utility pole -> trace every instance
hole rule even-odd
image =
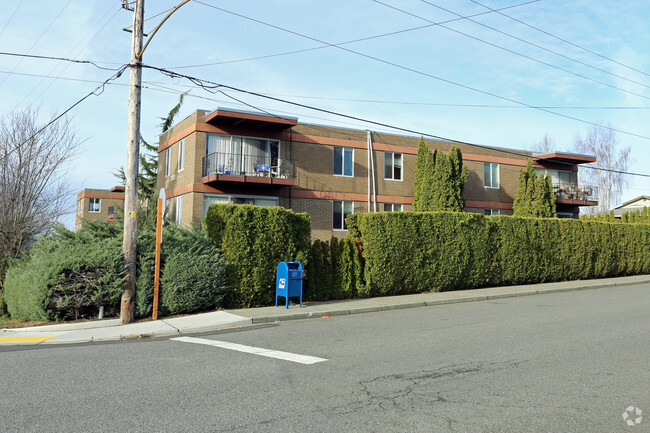
[[[121,302],[120,317],[123,324],[131,323],[135,320],[134,308],[136,277],[137,251],[137,241],[138,180],[141,103],[141,87],[142,75],[141,60],[143,35],[144,0],[135,0],[133,19],[129,105],[127,152],[125,187],[123,252],[126,266],[126,275]]]

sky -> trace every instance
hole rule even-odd
[[[143,55],[143,64],[197,78],[208,86],[218,84],[397,127],[454,140],[511,149],[528,149],[548,134],[560,151],[572,151],[577,137],[585,137],[594,124],[614,127],[619,148],[631,148],[630,172],[650,175],[650,52],[650,5],[647,1],[583,0],[520,0],[192,0],[173,14],[156,33]],[[82,101],[67,114],[83,141],[67,174],[72,190],[69,216],[62,221],[72,229],[76,194],[84,188],[111,188],[119,183],[113,173],[126,163],[129,72],[115,78],[115,71],[130,62],[131,37],[132,13],[122,8],[123,0],[4,0],[0,20],[0,115],[37,106],[42,124],[53,114],[65,111],[113,77],[100,91]],[[206,89],[185,78],[168,76],[155,69],[143,69],[141,133],[146,141],[157,144],[161,120],[177,102],[181,93],[188,92],[177,121],[198,109],[213,110],[220,107],[252,111],[261,110],[298,118],[302,122],[397,133],[404,132],[222,87]],[[145,34],[149,34],[180,0],[145,0]],[[621,202],[650,193],[650,177],[632,176]],[[90,61],[94,64],[25,57],[27,55]]]

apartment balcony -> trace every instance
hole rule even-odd
[[[596,206],[598,203],[598,186],[576,185],[554,185],[553,188],[558,204],[565,204],[581,206]]]
[[[296,185],[296,165],[294,160],[277,158],[267,154],[238,154],[214,152],[203,157],[202,171],[203,183],[221,183],[240,184],[244,183],[257,184],[264,184],[280,186],[291,186]]]

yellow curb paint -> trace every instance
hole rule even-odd
[[[0,343],[5,342],[28,342],[32,341],[36,342],[41,341],[45,341],[54,338],[56,338],[56,336],[42,336],[38,337],[0,337]]]

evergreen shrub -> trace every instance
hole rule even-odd
[[[165,313],[174,314],[192,313],[203,310],[212,309],[219,306],[228,289],[227,282],[227,262],[215,247],[212,254],[198,254],[188,251],[177,251],[168,256],[161,277],[162,296],[161,303]]]
[[[355,214],[347,217],[351,235],[359,239],[363,252],[363,271],[361,275],[366,293],[372,296],[394,295],[430,291],[467,289],[488,286],[522,284],[650,273],[650,224],[617,224],[604,222],[561,219],[526,218],[507,216],[485,217],[479,214],[439,212],[413,212],[387,213]]]
[[[275,290],[275,276],[278,263],[282,261],[298,261],[302,263],[304,272],[308,267],[311,246],[310,241],[311,228],[308,214],[298,214],[280,207],[266,207],[246,205],[230,205],[216,204],[210,206],[204,221],[206,232],[213,243],[220,248],[224,256],[232,266],[230,284],[232,289],[223,301],[230,308],[243,308],[273,305]]]
[[[121,239],[111,236],[110,232],[94,233],[83,230],[76,234],[58,226],[54,235],[42,238],[22,259],[9,268],[5,282],[5,297],[9,313],[14,318],[24,318],[28,320],[45,321],[96,317],[99,306],[105,306],[105,314],[111,315],[118,311],[125,273],[121,249]]]

